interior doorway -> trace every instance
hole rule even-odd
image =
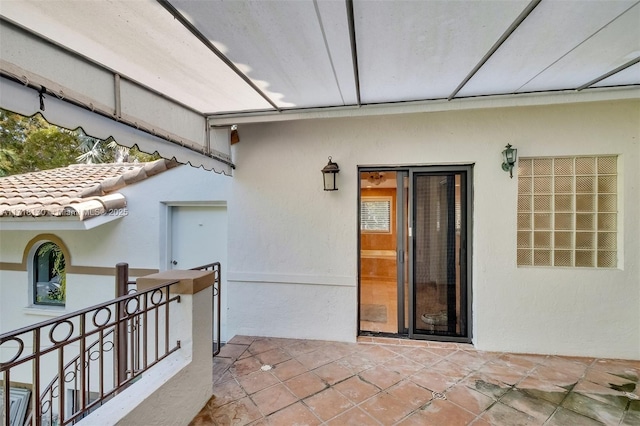
[[[399,335],[420,339],[470,341],[471,300],[470,295],[470,264],[471,173],[471,166],[380,168],[360,168],[359,193],[359,331],[366,334]]]

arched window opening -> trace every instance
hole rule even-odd
[[[33,300],[33,305],[44,305],[65,306],[66,284],[65,260],[64,255],[60,247],[55,243],[48,241],[40,245],[35,252],[33,268],[34,283]]]

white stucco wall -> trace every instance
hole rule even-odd
[[[640,359],[640,154],[640,101],[623,101],[562,105],[441,112],[405,115],[311,120],[245,125],[239,127],[241,142],[234,146],[235,171],[229,205],[229,335],[243,334],[347,340],[356,339],[357,285],[357,166],[369,165],[473,164],[473,341],[478,349],[484,350],[630,358]],[[501,152],[507,143],[515,145],[521,157],[620,154],[620,268],[612,270],[577,268],[516,268],[516,217],[517,181],[501,170]],[[331,193],[322,191],[320,170],[326,163],[329,155],[340,165],[339,191]]]
[[[117,263],[126,262],[130,268],[160,270],[166,270],[166,239],[168,230],[168,204],[182,202],[225,203],[232,178],[201,169],[197,169],[187,165],[175,168],[120,190],[126,197],[129,214],[125,217],[89,230],[61,231],[7,231],[0,225],[0,262],[21,263],[25,247],[32,238],[44,233],[53,234],[62,240],[70,252],[73,267],[102,267],[113,268]],[[65,310],[43,307],[31,308],[28,290],[30,284],[26,272],[0,270],[0,332],[5,332],[68,312],[72,312],[113,298],[115,293],[115,276],[67,273],[67,297]]]

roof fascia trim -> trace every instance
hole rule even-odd
[[[457,98],[451,101],[445,99],[376,104],[371,104],[360,106],[348,106],[285,110],[280,113],[275,113],[267,111],[231,114],[209,115],[208,120],[210,126],[227,126],[237,124],[257,123],[311,119],[355,117],[433,112],[457,111],[464,110],[519,107],[609,101],[636,99],[640,99],[640,85],[611,88],[592,88],[578,92],[574,90],[551,92],[483,96],[466,98]]]
[[[107,215],[109,214],[91,218],[83,221],[75,218],[43,217],[37,218],[16,218],[10,217],[0,218],[0,231],[46,231],[81,230],[90,230],[122,218],[125,215]]]

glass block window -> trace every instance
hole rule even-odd
[[[545,266],[617,268],[617,156],[586,157],[532,158],[522,158],[518,160],[517,242],[517,266]]]

